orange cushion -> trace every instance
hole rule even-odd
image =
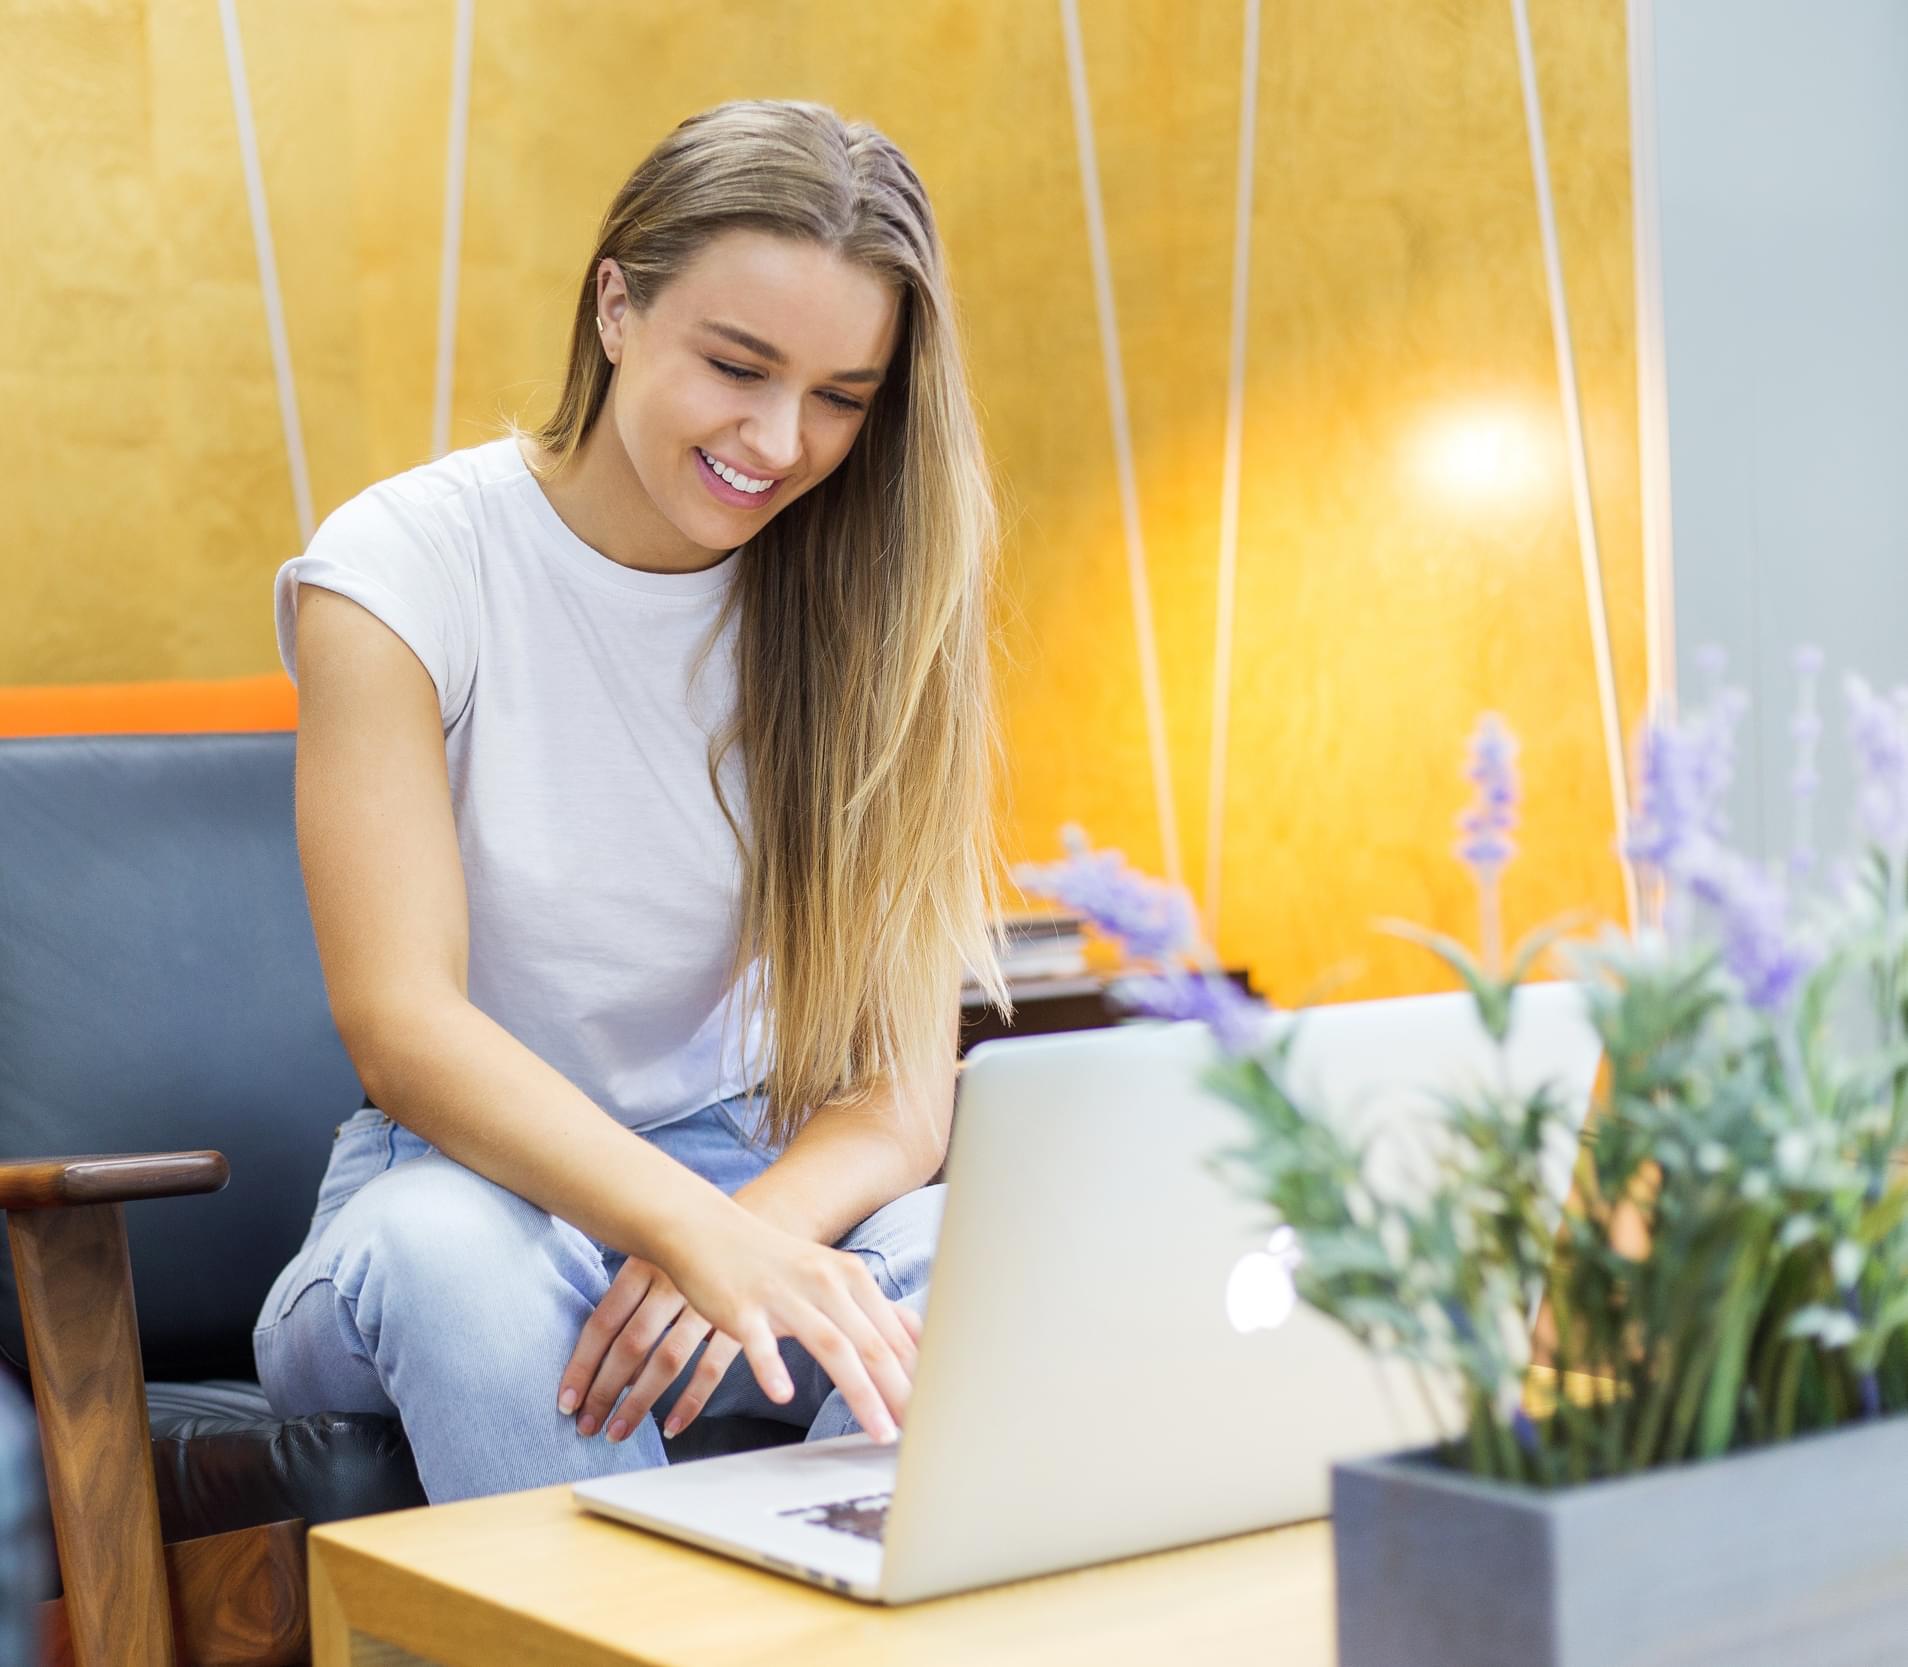
[[[113,684],[0,687],[0,736],[258,731],[293,730],[297,724],[297,691],[287,676],[280,674],[217,680],[178,680]]]

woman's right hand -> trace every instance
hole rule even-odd
[[[809,1242],[758,1218],[726,1198],[694,1232],[684,1252],[670,1257],[669,1273],[692,1309],[717,1331],[697,1375],[680,1398],[689,1417],[703,1404],[720,1374],[733,1355],[718,1347],[724,1334],[739,1347],[764,1394],[779,1405],[795,1392],[776,1344],[785,1336],[801,1344],[839,1390],[860,1427],[879,1441],[892,1442],[905,1418],[916,1355],[912,1315],[888,1299],[857,1255]]]

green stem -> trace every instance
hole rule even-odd
[[[1782,1361],[1776,1381],[1769,1438],[1774,1442],[1786,1441],[1795,1434],[1796,1409],[1802,1373],[1807,1357],[1806,1345],[1798,1341],[1789,1343],[1782,1351]]]
[[[1625,1340],[1620,1329],[1612,1342],[1610,1368],[1617,1381],[1616,1397],[1609,1409],[1602,1426],[1601,1448],[1598,1459],[1598,1475],[1613,1476],[1623,1471],[1623,1456],[1634,1426],[1640,1415],[1643,1396],[1638,1370],[1625,1352]]]
[[[1571,1341],[1576,1320],[1567,1298],[1557,1289],[1552,1289],[1551,1308],[1557,1340],[1554,1358],[1556,1374],[1556,1406],[1553,1416],[1562,1419],[1567,1477],[1572,1484],[1586,1481],[1589,1470],[1588,1441],[1584,1418],[1569,1395],[1568,1380],[1574,1357]]]
[[[1647,1469],[1653,1463],[1662,1425],[1670,1410],[1677,1377],[1675,1366],[1677,1350],[1666,1342],[1661,1348],[1660,1361],[1645,1360],[1643,1374],[1650,1384],[1649,1392],[1630,1445],[1629,1468],[1633,1470]]]
[[[1512,1429],[1497,1415],[1494,1405],[1487,1408],[1487,1415],[1503,1476],[1506,1480],[1519,1481],[1529,1479],[1526,1456]]]
[[[1741,1252],[1723,1301],[1714,1361],[1694,1432],[1697,1456],[1714,1457],[1727,1449],[1738,1429],[1743,1385],[1754,1319],[1766,1306],[1769,1283],[1762,1278],[1769,1234],[1762,1231],[1753,1232]],[[1685,1442],[1678,1442],[1677,1451],[1687,1451]]]
[[[1470,1453],[1470,1471],[1477,1476],[1487,1478],[1494,1476],[1494,1447],[1492,1442],[1487,1409],[1474,1388],[1469,1395],[1468,1433]]]

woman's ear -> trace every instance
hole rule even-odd
[[[605,355],[613,363],[619,363],[623,352],[625,332],[630,312],[630,302],[623,274],[614,258],[604,257],[599,263],[596,275],[596,314],[598,331]]]

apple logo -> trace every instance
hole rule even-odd
[[[1290,1227],[1282,1224],[1272,1232],[1264,1250],[1249,1252],[1234,1265],[1226,1285],[1225,1303],[1228,1319],[1236,1331],[1244,1334],[1257,1329],[1274,1330],[1287,1321],[1296,1306],[1297,1296],[1292,1275],[1302,1258],[1296,1235]]]

